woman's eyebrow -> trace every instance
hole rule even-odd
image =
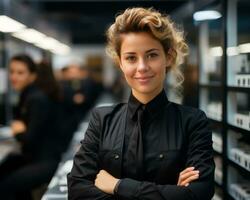
[[[159,51],[159,49],[153,48],[154,49],[150,49],[145,52],[148,53],[152,51]]]
[[[152,48],[154,49],[150,49],[145,52],[148,53],[154,51],[159,51],[159,49],[158,49]],[[134,52],[125,52],[122,54],[137,54]]]
[[[122,54],[137,54],[134,52],[125,52]]]

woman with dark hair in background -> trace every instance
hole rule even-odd
[[[27,200],[31,198],[30,192],[35,188],[45,183],[48,183],[56,170],[62,150],[59,141],[58,118],[59,112],[60,91],[53,74],[51,66],[45,63],[43,63],[36,65],[30,57],[26,55],[17,55],[10,59],[9,70],[9,77],[11,85],[15,91],[21,92],[14,120],[11,125],[13,135],[20,144],[21,146],[21,154],[10,154],[0,166],[0,194],[2,199],[23,199]]]
[[[131,90],[131,94],[127,103],[123,103],[112,106],[97,107],[93,112],[83,141],[79,150],[75,155],[73,168],[68,176],[68,196],[70,200],[84,199],[93,200],[109,200],[113,199],[126,200],[150,200],[208,200],[212,198],[214,193],[213,183],[214,175],[214,167],[211,130],[209,128],[208,120],[204,112],[198,109],[179,105],[168,100],[163,87],[166,75],[170,70],[174,73],[180,84],[183,77],[178,66],[182,63],[188,48],[184,40],[182,32],[175,28],[174,23],[165,15],[153,9],[132,8],[127,9],[116,17],[115,21],[109,28],[107,32],[108,43],[107,48],[109,54],[120,67]]]

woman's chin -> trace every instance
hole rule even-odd
[[[150,95],[156,93],[156,92],[155,88],[147,87],[141,87],[139,88],[134,88],[135,92],[142,95]]]

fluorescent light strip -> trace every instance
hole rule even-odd
[[[228,47],[227,50],[227,55],[230,56],[235,56],[239,54],[239,50],[238,47]]]
[[[210,53],[212,56],[219,57],[223,55],[223,51],[221,47],[214,47],[210,48]]]
[[[230,56],[234,56],[245,53],[250,53],[250,43],[245,43],[238,46],[234,46],[230,47],[227,48],[227,55]],[[210,54],[213,56],[218,57],[223,55],[223,52],[222,47],[218,46],[219,47],[214,47],[210,48]]]
[[[46,36],[44,34],[37,31],[33,29],[27,29],[11,34],[15,37],[23,40],[27,42],[32,43],[42,42]]]
[[[49,37],[45,38],[41,43],[36,43],[35,45],[41,48],[51,51],[53,53],[59,54],[62,55],[66,54],[70,52],[70,47],[58,41],[53,38]]]
[[[193,14],[193,19],[196,21],[214,20],[220,18],[222,16],[218,11],[212,10],[207,10],[203,11],[198,11]]]
[[[35,43],[38,45],[44,48],[45,49],[50,50],[54,48],[54,47],[60,42],[55,39],[50,37],[46,37],[42,42],[38,43]]]
[[[70,47],[64,44],[60,43],[58,43],[51,51],[51,52],[62,55],[67,54],[70,52]]]
[[[53,53],[64,55],[69,53],[71,48],[68,46],[62,43],[51,37],[48,37],[44,34],[34,29],[27,29],[25,25],[18,22],[18,21],[11,19],[11,18],[4,15],[0,15],[0,31],[3,32],[7,32],[12,33],[12,36],[27,42],[31,43],[40,48],[51,51]]]
[[[9,17],[4,15],[0,15],[0,31],[3,32],[7,32],[5,33],[11,32],[15,32],[25,28],[27,27],[23,24]]]
[[[238,46],[239,48],[240,53],[250,53],[250,43],[244,43],[246,44],[242,44]]]

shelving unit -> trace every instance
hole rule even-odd
[[[213,148],[215,152],[221,155],[223,152],[223,143],[222,138],[220,133],[214,132],[212,133],[213,147]]]
[[[223,175],[222,166],[222,157],[220,156],[215,156],[214,159],[216,167],[215,170],[215,182],[218,184],[216,185],[222,186]]]
[[[214,158],[216,166],[215,173],[215,195],[213,199],[221,199],[250,200],[250,101],[250,27],[249,23],[250,19],[250,14],[248,11],[250,8],[250,2],[242,0],[223,0],[219,1],[214,1],[201,9],[210,9],[215,10],[221,13],[223,17],[215,20],[207,21],[203,21],[196,24],[198,28],[199,65],[199,107],[206,112],[211,124],[213,133],[213,138]]]

